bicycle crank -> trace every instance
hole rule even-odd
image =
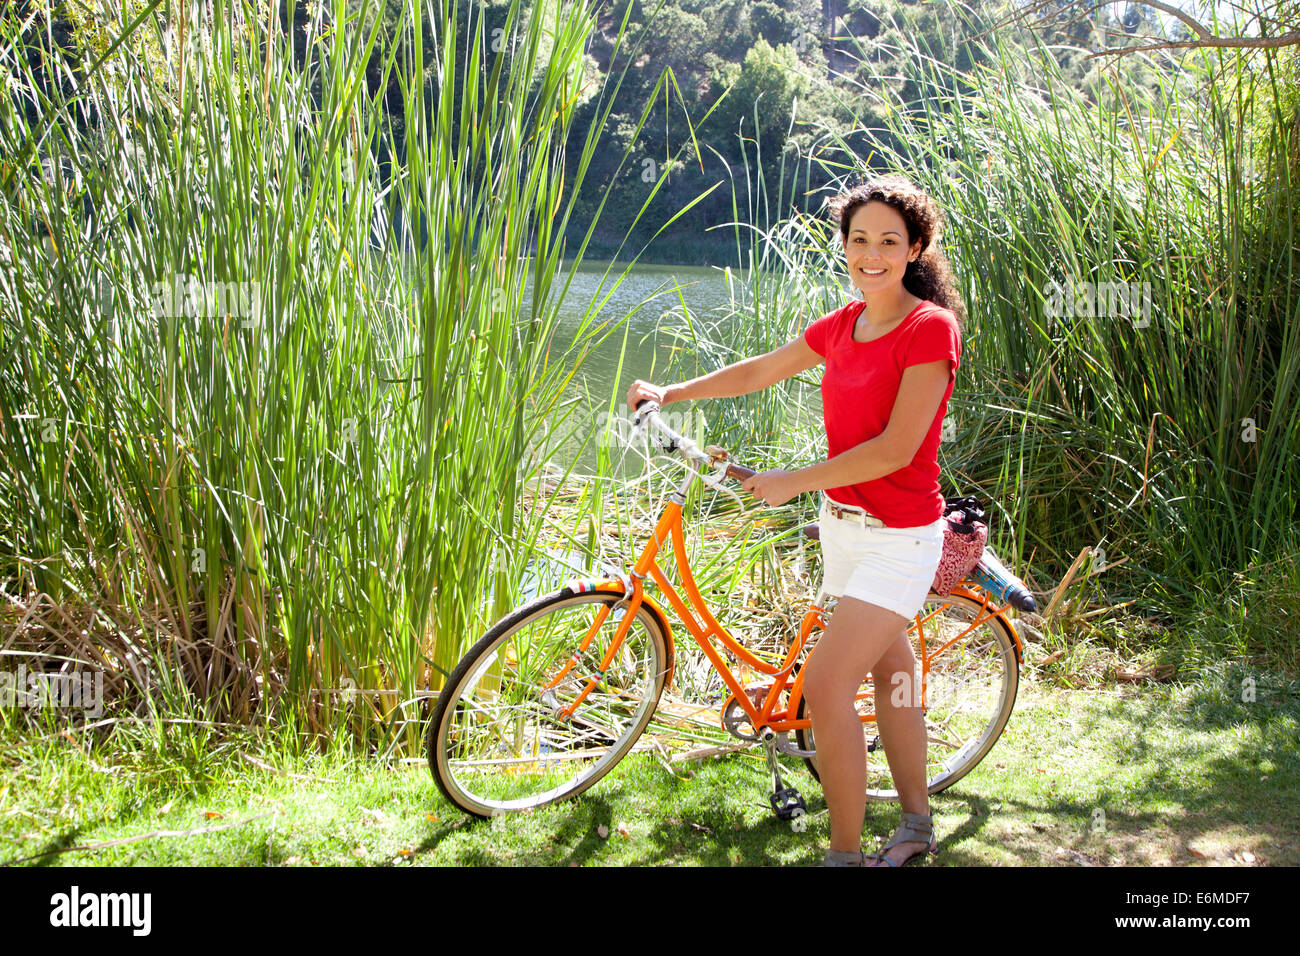
[[[811,758],[816,756],[815,751],[809,751],[801,749],[794,743],[790,739],[787,733],[776,734],[775,745],[776,749],[784,755],[806,759]]]
[[[765,751],[768,767],[772,774],[774,791],[768,799],[779,820],[794,821],[807,815],[806,803],[797,788],[784,786],[776,756],[777,746],[777,734],[765,727],[762,735],[765,746]]]

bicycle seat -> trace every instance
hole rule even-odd
[[[814,540],[819,540],[819,523],[814,523],[805,526],[802,530],[803,534]]]

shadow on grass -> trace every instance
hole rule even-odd
[[[609,833],[614,831],[614,812],[608,801],[595,796],[585,796],[574,801],[568,801],[536,811],[507,815],[501,818],[521,830],[553,829],[544,839],[552,845],[540,851],[534,859],[521,858],[498,847],[495,840],[494,821],[465,815],[444,801],[445,811],[460,818],[435,828],[417,847],[416,853],[434,853],[449,839],[460,838],[467,844],[456,849],[456,863],[469,866],[491,866],[505,863],[554,865],[581,864],[590,860],[605,846],[606,839],[599,836],[598,826],[604,826]]]
[[[1191,865],[1205,860],[1280,865],[1300,864],[1300,814],[1292,797],[1300,785],[1300,749],[1296,745],[1300,703],[1289,684],[1252,675],[1238,664],[1227,664],[1190,685],[1147,687],[1119,698],[1114,693],[1047,695],[1016,715],[992,755],[959,786],[964,792],[974,788],[994,800],[998,824],[993,830],[1003,848],[985,842],[983,855],[1014,863],[1146,864]]]
[[[1005,735],[972,774],[931,799],[940,849],[930,866],[1040,865],[1197,865],[1208,862],[1300,865],[1300,810],[1292,797],[1300,785],[1300,705],[1289,686],[1258,678],[1242,701],[1246,668],[1231,664],[1193,684],[1149,686],[1116,691],[1060,692],[1027,680]],[[307,789],[315,798],[294,803],[279,830],[266,822],[184,846],[154,841],[125,853],[133,860],[169,863],[191,859],[191,845],[208,857],[264,865],[322,860],[330,865],[761,866],[819,866],[830,836],[823,793],[799,760],[782,758],[786,782],[802,791],[809,811],[801,821],[780,821],[767,804],[772,782],[759,751],[744,751],[668,767],[652,754],[632,754],[583,796],[529,812],[482,820],[460,813],[420,773],[379,774],[369,764]],[[862,846],[871,853],[887,840],[900,819],[898,804],[867,803]],[[65,850],[87,835],[71,828],[38,848],[43,855],[29,866],[69,860]],[[138,829],[158,824],[140,815],[151,803],[113,793],[107,803]],[[189,773],[177,774],[190,794]]]
[[[80,826],[74,826],[64,831],[45,844],[40,850],[33,854],[21,854],[14,858],[6,860],[0,860],[0,866],[7,866],[22,863],[34,867],[45,867],[62,864],[61,857],[66,850],[76,845],[78,837],[84,828]]]

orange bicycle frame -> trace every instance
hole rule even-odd
[[[683,520],[685,492],[697,474],[692,474],[669,499],[628,580],[611,579],[577,579],[569,584],[577,590],[596,590],[625,594],[625,601],[603,607],[572,657],[546,687],[557,685],[576,663],[615,607],[624,602],[628,607],[601,662],[599,671],[563,713],[569,717],[594,688],[613,660],[642,604],[646,605],[663,626],[668,646],[668,684],[672,681],[673,649],[670,625],[661,608],[644,593],[643,582],[647,575],[655,582],[719,674],[757,732],[769,727],[776,734],[812,727],[810,718],[796,718],[802,697],[802,669],[791,679],[796,662],[814,629],[825,629],[825,609],[813,602],[801,621],[799,631],[779,666],[754,656],[715,618],[698,589],[686,554]],[[997,616],[1013,635],[1018,660],[1023,663],[1023,648],[1019,635],[1004,613],[1011,605],[996,606],[983,590],[960,586],[952,592],[979,603],[983,608],[962,632],[933,651],[926,646],[925,625],[949,605],[941,605],[923,616],[918,614],[911,625],[920,632],[922,681],[921,698],[924,709],[930,661],[975,628]],[[756,706],[713,643],[714,637],[746,666],[774,678],[760,707]],[[655,558],[669,535],[682,587],[699,619],[668,580]],[[788,685],[789,697],[784,708],[777,709],[777,703]],[[863,723],[876,721],[873,712],[859,715]]]

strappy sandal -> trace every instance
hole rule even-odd
[[[862,851],[839,851],[828,849],[825,854],[823,866],[834,867],[862,867],[867,865],[866,861],[870,858]]]
[[[926,815],[903,813],[901,822],[890,840],[877,853],[870,855],[867,859],[877,861],[872,865],[878,865],[882,861],[892,867],[904,866],[929,854],[937,853],[937,843],[933,838],[933,826],[932,815]],[[929,844],[925,849],[914,852],[900,863],[885,855],[889,849],[902,843],[923,841]]]

